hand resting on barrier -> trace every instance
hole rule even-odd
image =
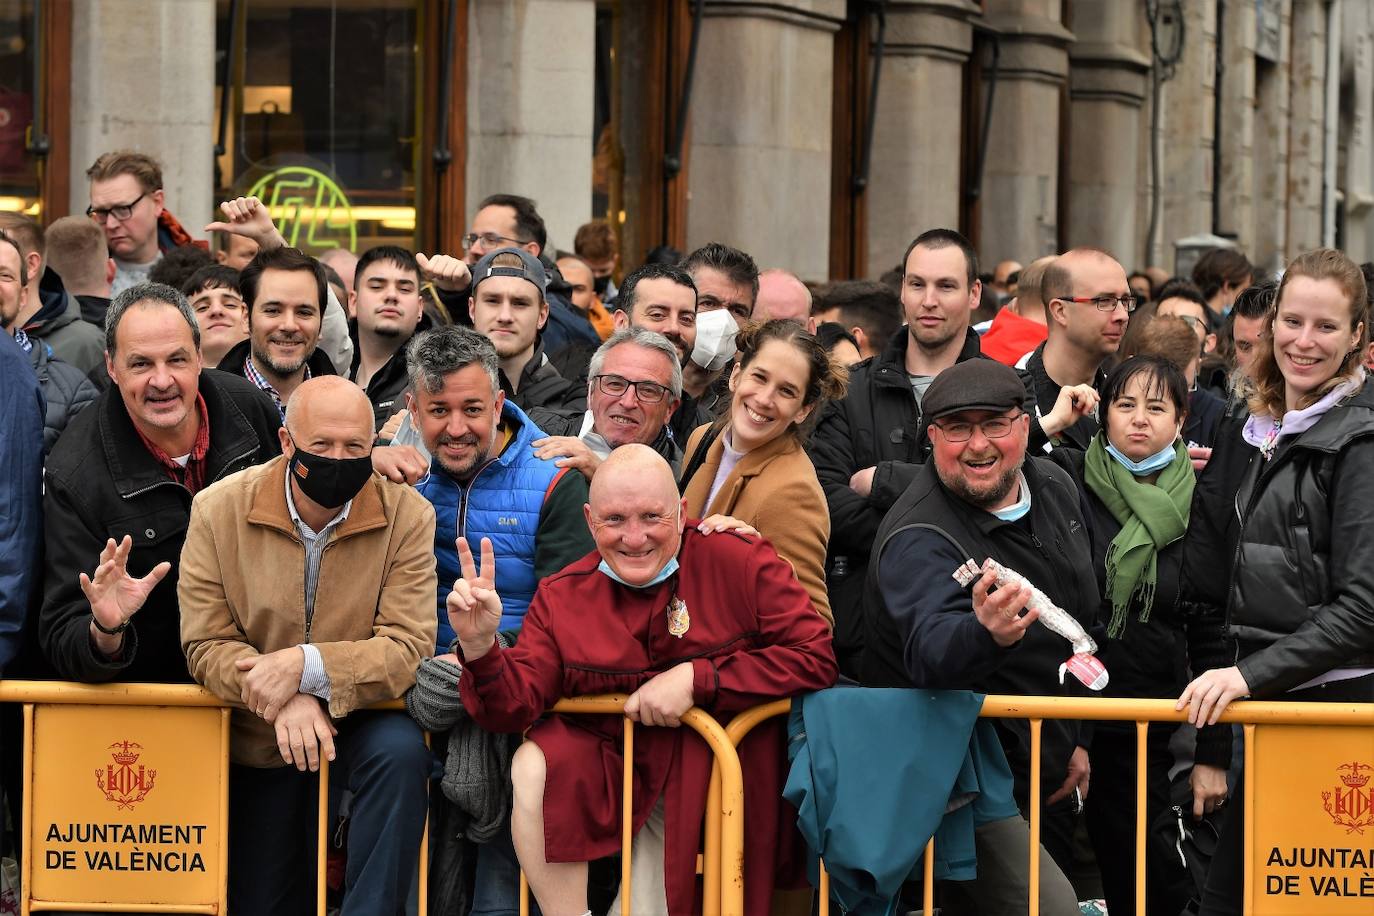
[[[288,701],[299,692],[304,664],[304,652],[300,646],[293,646],[263,655],[257,655],[239,659],[235,663],[237,670],[247,673],[242,677],[242,700],[247,708],[271,724]]]
[[[284,762],[302,771],[319,771],[321,751],[332,762],[336,756],[333,738],[338,732],[324,711],[319,700],[309,694],[296,693],[283,707],[274,724],[278,749]]]
[[[681,718],[693,705],[693,668],[691,662],[683,662],[655,676],[641,686],[627,699],[624,709],[625,715],[633,721],[647,725],[679,728]]]

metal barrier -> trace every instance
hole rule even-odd
[[[1028,719],[1031,731],[1030,825],[1028,914],[1039,916],[1041,730],[1044,719],[1071,719],[1093,721],[1128,721],[1136,724],[1136,913],[1146,913],[1146,734],[1151,722],[1186,722],[1187,711],[1175,711],[1173,700],[1148,700],[1097,698],[1029,697],[987,695],[979,717]],[[1245,825],[1245,858],[1247,875],[1255,853],[1255,729],[1257,725],[1291,725],[1371,729],[1371,741],[1374,745],[1374,706],[1354,703],[1314,703],[1243,701],[1230,704],[1219,721],[1243,725],[1246,767],[1243,814]],[[781,700],[759,706],[736,716],[724,730],[735,747],[757,725],[772,717],[789,714],[791,701]],[[934,838],[927,843],[923,860],[923,912],[934,912]],[[822,861],[819,872],[819,913],[824,916],[829,913],[829,881]],[[712,834],[708,827],[704,873],[709,895],[713,856]],[[1254,882],[1247,878],[1244,884],[1243,912],[1254,912]],[[710,793],[719,791],[718,774],[713,772]],[[708,795],[707,810],[713,810],[712,795]]]
[[[229,804],[227,770],[231,705],[199,686],[163,684],[116,684],[92,685],[64,682],[0,680],[0,703],[22,703],[24,728],[22,829],[23,845],[20,866],[22,916],[38,911],[63,911],[222,914],[227,912],[228,845],[227,838]],[[74,902],[32,899],[33,883],[34,730],[36,706],[137,707],[155,709],[178,708],[219,708],[219,730],[224,766],[217,807],[223,832],[219,837],[218,886],[214,904],[101,902]],[[322,755],[319,773],[317,888],[317,913],[322,916],[326,913],[325,886],[325,865],[327,853],[328,761]],[[427,822],[421,841],[418,882],[419,916],[427,916],[428,832]],[[404,708],[399,700],[370,707],[379,710],[398,710]]]
[[[696,730],[713,752],[712,793],[708,795],[705,820],[706,834],[715,833],[718,855],[714,873],[709,862],[704,867],[703,916],[743,913],[743,786],[740,766],[733,742],[718,722],[702,709],[692,708],[681,717],[682,724]],[[631,916],[632,884],[631,880],[633,825],[633,755],[635,722],[624,718],[621,885],[620,890],[622,916]],[[622,714],[627,694],[566,698],[553,707],[552,712],[568,714]],[[520,916],[529,915],[529,888],[522,868],[520,895]],[[728,878],[722,876],[719,865],[723,861],[729,869]]]

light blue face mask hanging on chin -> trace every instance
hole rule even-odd
[[[626,581],[613,570],[604,558],[598,565],[599,571],[619,583],[628,587],[639,589],[650,589],[660,584],[678,571],[679,567],[678,559],[675,555],[649,582],[639,585],[634,585]]]
[[[1134,475],[1138,477],[1155,473],[1167,467],[1175,458],[1177,454],[1176,449],[1177,437],[1160,451],[1138,461],[1132,460],[1119,451],[1114,445],[1109,443],[1104,447],[1110,456]]]
[[[1002,521],[1009,522],[1019,521],[1028,513],[1031,507],[1031,496],[1023,473],[1018,472],[1018,485],[1020,489],[1020,496],[1017,502],[1010,506],[995,510],[990,510],[993,515]]]

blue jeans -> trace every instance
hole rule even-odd
[[[403,912],[416,875],[420,842],[427,815],[427,785],[432,761],[419,726],[402,712],[358,712],[335,723],[337,759],[330,766],[331,783],[354,794],[349,821],[343,916],[397,916]],[[230,773],[229,912],[262,916],[307,916],[314,913],[318,774],[298,772],[293,766],[265,769],[234,765]]]
[[[477,863],[472,905],[469,916],[519,916],[519,904],[520,866],[514,849],[508,816],[501,831],[489,841],[476,847]],[[540,913],[531,893],[530,899],[531,915]]]

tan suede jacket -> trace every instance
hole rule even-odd
[[[182,555],[178,587],[182,644],[193,679],[224,699],[240,706],[232,713],[231,758],[237,763],[260,767],[282,766],[273,727],[241,706],[241,676],[234,661],[305,643],[305,548],[291,519],[285,497],[286,460],[280,457],[228,477],[199,493],[194,500]],[[433,546],[435,518],[432,506],[411,487],[394,484],[374,474],[352,504],[347,518],[335,529],[323,552],[309,641],[318,647],[330,682],[329,714],[336,719],[377,702],[399,698],[413,682],[420,660],[433,653],[436,625],[434,606],[437,583]]]
[[[723,436],[717,438],[708,449],[705,459],[684,489],[688,517],[704,519],[716,513],[731,516],[753,526],[770,541],[777,554],[792,566],[797,579],[810,595],[815,609],[833,629],[834,622],[825,582],[825,557],[831,528],[826,500],[809,457],[794,437],[787,433],[744,455],[727,476],[710,506],[705,504],[721,464],[724,451]],[[684,465],[689,461],[709,426],[700,426],[691,434],[684,452]]]

